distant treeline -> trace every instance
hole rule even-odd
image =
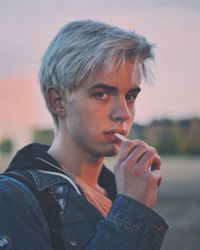
[[[143,140],[157,149],[160,154],[177,155],[187,155],[200,156],[200,118],[194,118],[192,119],[186,119],[177,121],[166,119],[159,120],[155,120],[148,125],[144,125],[134,124],[131,130],[129,137],[133,139],[137,138]],[[54,133],[52,129],[35,129],[32,134],[32,141],[47,144],[51,144],[53,139]],[[8,155],[15,150],[15,147],[12,138],[5,138],[0,141],[0,156]]]
[[[177,121],[166,119],[159,120],[155,120],[151,123],[147,125],[143,125],[135,124],[131,130],[129,137],[133,139],[138,138],[143,140],[156,148],[160,154],[171,155],[193,155],[200,156],[200,119],[196,118],[191,119],[186,119]],[[50,144],[52,140],[53,136],[53,132],[50,128],[45,130],[35,130],[33,134],[33,141],[36,141],[45,143]]]
[[[130,138],[138,138],[143,140],[157,148],[157,149],[160,154],[179,155],[196,155],[200,156],[200,119],[196,118],[191,119],[187,119],[181,120],[176,121],[167,119],[158,120],[154,120],[153,122],[148,125],[143,125],[135,124],[132,129],[130,134]]]

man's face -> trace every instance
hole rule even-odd
[[[66,105],[67,115],[65,119],[67,132],[68,135],[75,146],[85,153],[95,156],[112,156],[117,154],[121,142],[114,136],[114,133],[119,133],[127,136],[132,125],[135,112],[135,100],[140,90],[139,83],[140,85],[140,70],[139,66],[136,66],[133,74],[133,64],[127,60],[125,64],[121,69],[112,68],[114,69],[110,73],[106,75],[100,72],[96,73],[93,77],[82,83],[72,94],[72,98]]]

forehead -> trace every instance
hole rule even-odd
[[[94,86],[97,83],[102,83],[110,85],[117,88],[131,89],[136,87],[140,85],[141,81],[141,65],[139,64],[135,64],[129,61],[125,61],[125,63],[119,67],[118,65],[114,64],[112,68],[108,72],[101,70],[100,70],[96,72],[90,77],[88,79],[83,85],[86,87]]]

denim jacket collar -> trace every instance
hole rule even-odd
[[[44,145],[37,143],[32,143],[19,150],[11,162],[7,170],[6,171],[10,171],[23,169],[30,170],[35,181],[37,186],[38,190],[43,190],[53,185],[65,182],[66,184],[66,180],[59,176],[45,175],[37,170],[49,171],[53,172],[62,173],[63,175],[63,171],[56,160],[50,155],[48,153],[49,145]],[[98,184],[106,190],[111,200],[114,200],[117,194],[114,174],[110,170],[103,166],[101,170],[100,175],[98,180]]]
[[[41,158],[36,159],[43,162],[43,168],[41,169],[45,169],[44,165],[45,163],[47,170],[48,168],[48,164],[51,168],[51,172],[52,174],[45,173],[45,171],[43,172],[37,169],[35,170],[29,170],[36,184],[38,191],[41,191],[50,187],[57,184],[61,184],[66,183],[66,178],[68,178],[68,182],[70,182],[75,189],[76,190],[78,188],[74,181],[61,170],[60,167],[53,164]],[[106,189],[108,193],[111,200],[114,200],[116,196],[116,189],[114,176],[112,172],[104,166],[103,166],[100,174],[98,182],[99,182],[99,185]],[[58,169],[61,174],[63,172],[65,179],[61,176],[54,175],[53,173],[57,173]],[[77,193],[81,193],[79,192],[77,191]]]
[[[66,180],[63,178],[59,176],[47,174],[39,171],[40,170],[29,170],[29,171],[33,178],[36,184],[36,187],[38,191],[43,191],[43,190],[48,188],[54,185],[59,184],[66,183]]]

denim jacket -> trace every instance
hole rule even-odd
[[[52,194],[56,202],[58,202],[61,209],[59,214],[60,224],[54,227],[60,227],[61,238],[66,249],[91,249],[112,250],[116,249],[151,250],[157,250],[161,248],[165,233],[168,227],[163,218],[153,211],[137,201],[122,195],[111,193],[115,183],[106,182],[108,192],[113,202],[111,209],[105,219],[103,218],[99,211],[91,204],[86,199],[82,192],[78,193],[73,186],[69,184],[67,180],[61,176],[45,173],[29,166],[29,170],[35,182],[38,191],[46,190]],[[52,250],[48,225],[38,203],[30,190],[21,183],[9,177],[4,177],[0,182],[0,249],[31,250]],[[113,181],[113,174],[104,169],[103,173],[100,178],[100,183],[110,176]],[[45,159],[47,165],[53,163],[47,161],[49,156]]]

